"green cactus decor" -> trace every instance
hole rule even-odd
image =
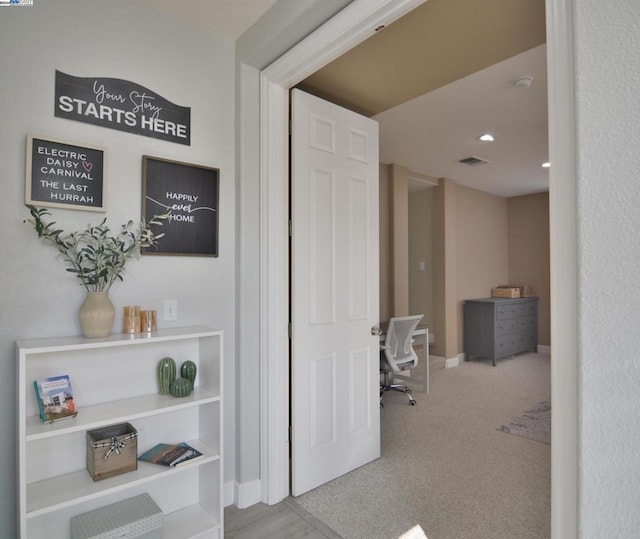
[[[171,385],[170,391],[173,396],[179,398],[188,396],[193,390],[193,385],[191,381],[185,378],[177,378]]]
[[[159,361],[157,368],[157,378],[159,389],[159,393],[162,395],[167,395],[171,394],[171,385],[176,379],[176,365],[174,360],[168,356]]]
[[[193,387],[195,384],[195,380],[197,372],[197,367],[195,363],[191,360],[187,360],[181,365],[180,372],[181,377],[189,380]]]

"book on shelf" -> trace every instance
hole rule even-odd
[[[176,444],[166,443],[159,443],[139,456],[138,460],[171,467],[177,467],[186,463],[203,457],[202,453],[185,442]]]
[[[72,387],[69,375],[60,375],[57,376],[36,380],[33,383],[39,410],[40,418],[43,423],[50,423],[64,419],[76,417],[77,411],[74,400]]]

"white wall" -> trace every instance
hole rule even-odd
[[[138,304],[161,311],[164,298],[178,299],[179,322],[159,322],[160,327],[202,324],[225,329],[225,480],[233,480],[235,467],[235,255],[235,228],[234,41],[205,34],[174,19],[127,0],[58,0],[34,2],[34,7],[2,7],[0,15],[0,172],[2,191],[0,198],[0,409],[0,478],[0,535],[15,536],[15,457],[14,440],[16,407],[14,343],[17,338],[80,334],[77,311],[84,298],[83,288],[65,269],[52,247],[39,243],[33,230],[22,222],[28,214],[24,205],[25,139],[28,132],[107,147],[107,221],[116,228],[129,219],[139,219],[141,209],[141,156],[145,154],[220,168],[220,257],[153,256],[131,263],[123,283],[115,284],[110,295],[118,313],[113,330],[120,332],[122,305]],[[191,107],[191,146],[186,146],[54,117],[54,73],[56,69],[76,76],[121,78],[143,85],[179,105]],[[88,222],[101,219],[102,213],[53,209],[54,217],[64,229],[81,228]]]
[[[640,343],[639,316],[640,294],[640,210],[640,181],[637,155],[640,144],[640,99],[637,92],[640,75],[640,4],[635,0],[572,0],[574,12],[575,80],[577,128],[578,227],[579,367],[580,428],[579,432],[580,484],[579,510],[581,537],[597,539],[605,537],[627,538],[640,537],[640,487]]]

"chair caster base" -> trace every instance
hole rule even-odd
[[[383,408],[384,406],[382,399],[383,396],[386,391],[397,391],[405,394],[409,400],[409,404],[412,406],[415,406],[417,401],[413,398],[412,394],[412,390],[406,386],[398,384],[394,384],[392,385],[382,385],[380,388],[380,407]]]

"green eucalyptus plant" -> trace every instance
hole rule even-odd
[[[68,266],[67,271],[76,275],[88,292],[107,292],[116,280],[122,281],[126,263],[131,259],[138,258],[141,248],[153,247],[164,234],[155,234],[151,226],[162,226],[162,221],[168,218],[170,214],[154,215],[149,222],[142,221],[136,229],[132,220],[124,224],[117,235],[110,235],[110,230],[106,223],[106,216],[99,225],[88,224],[85,231],[66,233],[55,227],[55,221],[46,222],[44,217],[52,215],[45,209],[27,205],[32,218],[24,221],[33,226],[38,236],[56,247],[62,258]]]

